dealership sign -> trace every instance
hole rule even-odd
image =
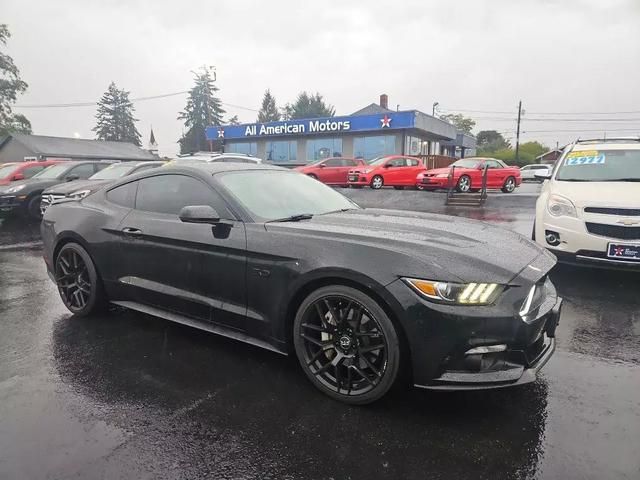
[[[228,139],[242,139],[281,136],[306,135],[355,132],[413,128],[415,124],[415,112],[410,110],[405,112],[391,112],[383,114],[334,117],[310,119],[301,119],[273,122],[236,125],[214,126],[206,128],[206,136],[208,140]]]

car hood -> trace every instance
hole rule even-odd
[[[433,169],[430,169],[420,173],[427,175],[431,175],[431,176],[439,174],[449,174],[450,170],[449,168],[437,168]],[[457,169],[455,170],[459,170],[461,169]]]
[[[555,257],[520,234],[482,222],[458,217],[418,212],[375,209],[362,209],[340,213],[315,216],[311,219],[298,222],[270,223],[266,225],[267,230],[284,229],[297,231],[301,233],[356,244],[364,248],[391,251],[399,255],[392,267],[398,271],[391,272],[395,277],[408,276],[447,281],[508,283],[530,265],[531,269],[526,277],[535,281],[549,271],[555,263]]]
[[[41,190],[53,185],[58,184],[62,181],[58,179],[44,179],[32,178],[30,179],[20,180],[12,182],[8,185],[0,186],[0,194],[4,193],[7,189],[22,185],[27,185],[24,189],[20,191],[20,193]]]
[[[60,184],[54,185],[46,189],[42,194],[62,194],[66,195],[81,190],[89,190],[93,191],[97,190],[103,186],[113,182],[118,179],[112,180],[77,180]]]
[[[553,180],[550,186],[550,193],[563,196],[571,200],[577,208],[581,208],[586,206],[605,207],[629,207],[638,208],[640,205],[640,184],[636,182],[577,182],[557,181]]]

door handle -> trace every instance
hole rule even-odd
[[[126,227],[121,230],[124,235],[126,236],[133,237],[137,237],[141,236],[143,232],[139,229],[130,227]]]

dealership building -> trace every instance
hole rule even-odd
[[[475,137],[458,131],[451,123],[416,110],[389,110],[387,95],[381,95],[379,104],[372,104],[348,116],[340,116],[235,125],[211,126],[206,129],[207,140],[222,144],[224,152],[234,152],[254,155],[276,164],[299,165],[334,156],[363,158],[367,160],[380,156],[397,154],[422,157],[428,166],[440,166],[438,157],[463,157],[475,154]]]

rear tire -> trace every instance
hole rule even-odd
[[[459,179],[456,185],[456,190],[461,193],[467,193],[470,191],[471,187],[471,178],[467,175],[462,175]]]
[[[64,245],[57,254],[54,265],[54,273],[60,296],[66,307],[74,314],[78,316],[85,316],[103,310],[107,304],[101,279],[89,254],[81,245],[72,242]]]
[[[360,290],[342,285],[330,285],[312,292],[301,304],[294,319],[293,336],[296,354],[303,370],[312,383],[321,391],[332,398],[348,404],[361,405],[376,401],[386,394],[396,382],[400,368],[400,342],[393,323],[378,303]]]
[[[505,182],[501,190],[504,193],[513,193],[516,187],[516,182],[514,177],[508,177]]]

